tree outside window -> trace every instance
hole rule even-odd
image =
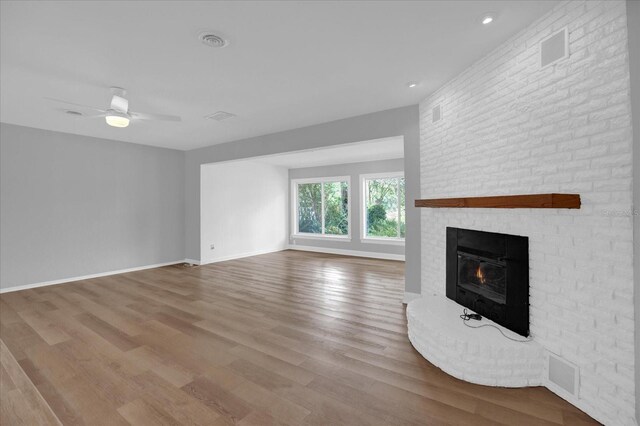
[[[316,182],[297,183],[297,234],[311,234],[335,236],[349,236],[349,181],[341,180],[333,181],[329,180]]]
[[[365,205],[366,210],[365,221],[365,238],[383,238],[404,239],[406,230],[405,217],[405,180],[403,176],[395,176],[368,178],[363,178]]]

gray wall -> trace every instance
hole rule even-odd
[[[184,259],[184,152],[29,128],[0,123],[0,287],[5,288]]]
[[[200,260],[200,165],[210,163],[306,149],[397,136],[404,136],[406,190],[408,202],[419,197],[419,113],[417,105],[413,105],[283,132],[216,145],[186,152],[185,205],[186,220],[185,225],[185,252],[187,258]],[[420,293],[420,217],[417,209],[409,205],[407,209],[406,266],[406,291]]]
[[[389,160],[355,163],[328,166],[293,169],[289,169],[289,180],[304,178],[313,178],[337,176],[350,176],[351,180],[350,190],[351,200],[351,242],[300,238],[290,239],[290,243],[298,245],[348,250],[405,255],[405,246],[368,243],[361,243],[361,220],[362,210],[360,204],[360,174],[392,172],[404,171],[404,159],[393,159]],[[289,235],[293,235],[292,222],[289,219]],[[291,185],[289,185],[289,200],[291,200]],[[414,201],[407,198],[408,204]]]
[[[627,0],[627,19],[630,67],[633,138],[633,197],[634,249],[634,286],[635,308],[635,365],[636,407],[636,420],[640,423],[640,375],[640,219],[638,215],[640,211],[640,2]]]

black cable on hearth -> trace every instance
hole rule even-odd
[[[464,325],[470,328],[474,328],[475,329],[485,327],[491,327],[496,329],[506,338],[515,342],[524,343],[532,341],[532,339],[528,338],[524,340],[515,339],[508,336],[498,327],[494,325],[490,324],[484,324],[477,326],[468,325],[468,321],[472,319],[479,319],[480,316],[477,314],[471,314],[467,312],[467,309],[464,309],[460,317],[463,321]]]

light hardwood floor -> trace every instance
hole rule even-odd
[[[46,414],[49,406],[62,424],[100,425],[159,424],[248,425],[490,425],[594,424],[593,420],[544,388],[504,389],[473,385],[452,378],[423,359],[408,342],[403,304],[403,263],[399,262],[290,251],[276,253],[192,268],[173,266],[0,295],[0,336],[13,355],[2,354],[2,425],[17,424],[25,408],[13,408],[21,385],[27,388],[31,409],[44,411],[25,419],[23,424],[56,424],[56,417]],[[30,380],[10,380],[6,370],[18,375],[16,359]],[[31,382],[47,403],[32,395]]]

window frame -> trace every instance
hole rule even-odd
[[[291,179],[291,219],[292,239],[309,239],[332,240],[350,242],[352,238],[352,223],[351,219],[352,207],[351,184],[351,176],[332,176],[330,177]],[[347,195],[348,199],[347,206],[347,215],[348,235],[339,235],[325,234],[325,204],[324,183],[347,182]],[[322,210],[321,219],[322,233],[307,233],[299,232],[298,207],[298,186],[301,184],[309,184],[312,183],[321,183],[321,206]]]
[[[361,243],[368,243],[394,245],[405,245],[405,237],[390,237],[368,236],[367,231],[367,214],[368,208],[366,204],[367,200],[366,193],[367,189],[366,180],[398,178],[405,178],[405,203],[404,207],[405,215],[405,230],[406,228],[406,180],[404,171],[398,171],[394,172],[379,173],[365,174],[359,175],[360,185],[361,227]],[[400,209],[400,202],[399,179],[398,180],[398,188],[397,192],[398,202],[398,209]],[[400,235],[400,220],[398,220],[398,235]]]

